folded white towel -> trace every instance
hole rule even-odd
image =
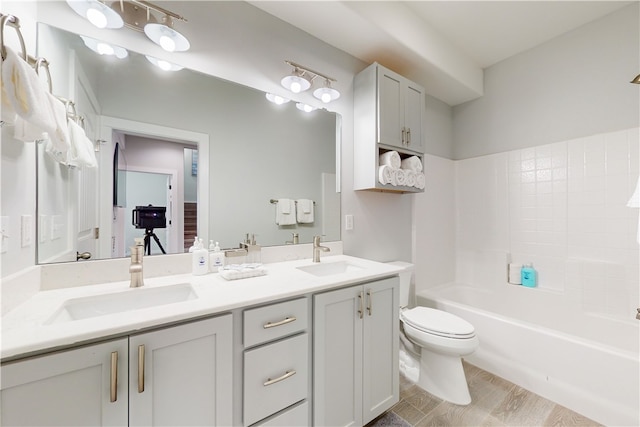
[[[307,199],[298,199],[296,202],[296,217],[297,223],[313,223],[314,219],[313,200]]]
[[[392,175],[394,174],[394,170],[391,166],[387,165],[381,165],[380,167],[379,165],[378,176],[378,180],[381,184],[385,185],[387,184],[391,184],[392,180]]]
[[[276,205],[276,225],[291,225],[296,224],[295,204],[292,199],[287,199],[281,198]]]
[[[405,185],[411,187],[415,187],[416,183],[416,174],[415,172],[410,170],[407,170],[405,171],[406,175],[406,180]]]
[[[396,169],[395,172],[396,181],[396,185],[400,186],[404,186],[407,185],[406,182],[406,171],[402,169]]]
[[[56,127],[56,122],[51,109],[51,105],[47,98],[50,94],[46,91],[42,82],[32,67],[11,49],[6,47],[7,55],[2,64],[2,79],[4,92],[16,113],[34,126],[48,132]]]
[[[395,151],[389,151],[384,153],[379,156],[379,165],[388,165],[394,168],[400,168],[401,164],[401,159],[399,153]]]
[[[416,182],[415,187],[419,189],[424,189],[426,185],[426,178],[424,173],[422,172],[420,172],[416,174]]]
[[[423,168],[422,162],[420,158],[416,156],[412,156],[401,160],[401,166],[399,166],[403,169],[408,170],[415,172],[420,172],[424,169]]]
[[[68,121],[70,139],[71,143],[70,152],[68,159],[68,164],[76,166],[84,166],[94,168],[98,166],[94,148],[92,142],[87,137],[83,129],[73,120]]]

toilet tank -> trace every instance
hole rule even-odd
[[[399,273],[399,277],[400,285],[399,287],[400,307],[404,307],[408,306],[409,302],[409,297],[411,285],[411,279],[413,274],[414,268],[413,264],[401,261],[395,261],[391,262],[388,262],[388,264],[404,268]]]

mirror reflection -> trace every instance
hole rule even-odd
[[[268,246],[311,242],[314,235],[322,234],[325,241],[340,240],[340,195],[336,191],[336,132],[339,120],[336,114],[321,110],[308,113],[297,109],[294,102],[278,105],[268,102],[263,92],[186,69],[173,72],[160,70],[141,55],[130,52],[125,59],[102,56],[86,48],[80,36],[38,23],[38,55],[47,58],[50,64],[54,93],[73,100],[78,114],[83,116],[85,132],[96,143],[99,168],[70,168],[58,163],[38,145],[38,263],[74,261],[83,254],[90,253],[92,259],[127,256],[134,238],[148,236],[150,254],[185,252],[197,234],[208,245],[210,240],[219,242],[222,248],[238,247],[248,234],[254,236],[259,245]],[[303,203],[305,220],[289,222],[278,221],[278,200],[291,199],[295,215],[299,200]]]

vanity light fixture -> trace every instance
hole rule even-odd
[[[277,95],[270,93],[266,93],[265,95],[267,100],[278,105],[281,105],[289,102],[290,100],[279,95]]]
[[[187,38],[173,28],[174,20],[187,21],[184,17],[147,1],[140,0],[114,1],[108,5],[101,0],[66,0],[68,5],[77,13],[99,28],[120,28],[124,26],[133,30],[145,33],[148,38],[168,52],[186,51],[191,47]],[[160,22],[150,11],[158,12],[164,16]]]
[[[640,74],[638,74],[630,83],[636,84],[640,84]]]
[[[115,56],[116,58],[123,59],[128,56],[128,51],[120,46],[112,45],[108,43],[88,37],[80,35],[84,43],[88,48],[101,55],[111,56]]]
[[[296,104],[296,108],[298,108],[300,110],[308,113],[313,111],[317,109],[317,108],[310,105],[303,103],[299,102],[297,103]]]
[[[165,60],[156,58],[151,56],[145,55],[146,59],[151,63],[156,66],[165,71],[178,71],[183,69],[184,67],[178,65],[167,61]]]
[[[331,87],[331,82],[328,78],[325,81],[325,86],[317,89],[313,93],[314,97],[320,100],[324,103],[328,103],[339,98],[341,94],[336,90]]]
[[[85,18],[95,26],[99,28],[121,28],[124,24],[122,17],[114,10],[100,1],[96,0],[66,0],[68,5],[79,15]]]
[[[288,75],[284,77],[281,81],[282,86],[294,93],[299,93],[305,91],[310,88],[315,78],[320,76],[325,82],[324,87],[314,90],[314,96],[326,103],[336,99],[340,96],[339,92],[331,87],[331,82],[337,82],[334,78],[329,77],[318,72],[291,61],[285,61],[285,63],[293,67],[293,71]]]

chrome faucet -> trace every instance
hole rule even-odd
[[[135,246],[131,246],[131,263],[129,269],[131,276],[130,287],[133,288],[140,287],[144,286],[143,275],[143,265],[142,265],[144,250],[144,242],[143,238],[135,238]]]
[[[320,252],[329,252],[330,248],[323,246],[320,245],[320,241],[321,237],[320,235],[317,235],[313,237],[313,262],[320,262]]]
[[[285,244],[291,244],[295,245],[299,244],[299,234],[295,232],[293,232],[292,235],[292,240],[290,241],[285,241]]]

